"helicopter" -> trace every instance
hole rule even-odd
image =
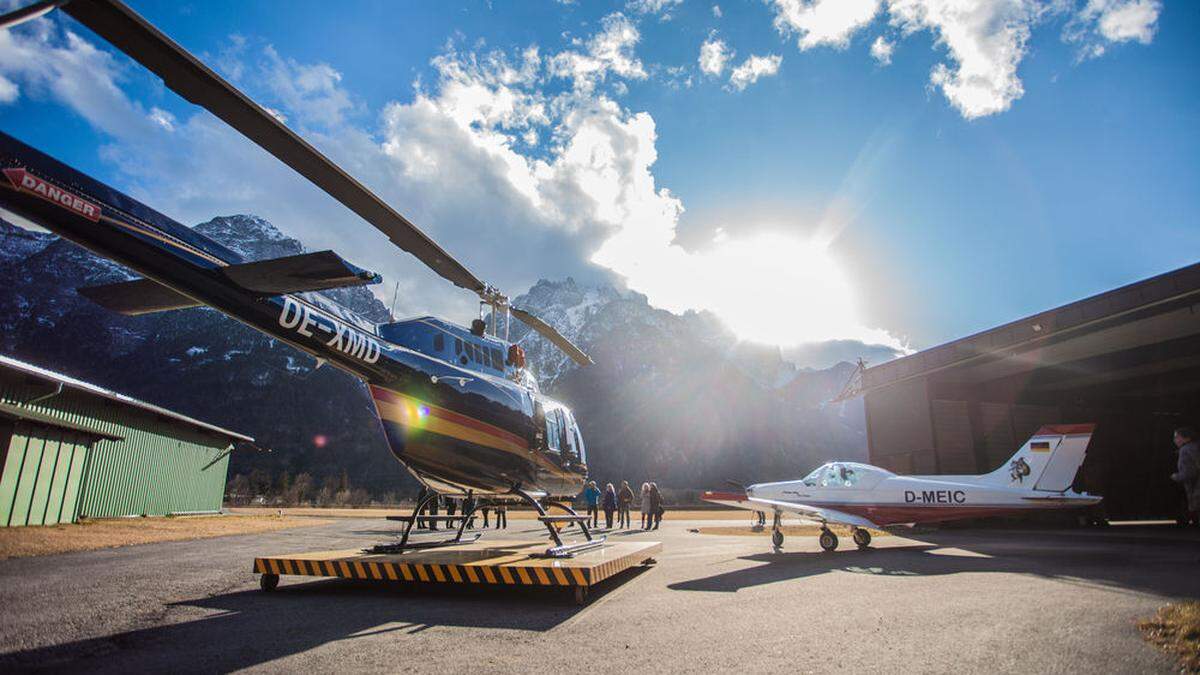
[[[455,537],[439,541],[410,540],[414,523],[452,517],[423,515],[440,495],[470,495],[480,507],[489,500],[526,502],[536,511],[554,543],[544,555],[566,557],[603,543],[567,502],[582,489],[588,475],[586,451],[577,421],[568,407],[542,394],[521,346],[508,340],[511,317],[527,324],[581,366],[592,365],[592,359],[542,319],[510,303],[508,296],[478,278],[421,230],[277,119],[119,0],[45,0],[0,16],[0,30],[60,9],[161,78],[165,85],[192,103],[206,109],[350,209],[448,281],[479,296],[482,315],[466,327],[432,316],[375,324],[313,291],[380,283],[381,278],[328,250],[260,261],[244,261],[238,254],[147,206],[0,131],[0,206],[143,276],[135,280],[81,288],[77,291],[102,307],[130,316],[206,305],[356,377],[367,385],[391,453],[426,487],[411,515],[390,518],[406,522],[400,542],[376,547],[378,553],[461,543],[469,513],[462,513]],[[564,544],[558,529],[576,523],[586,540]],[[561,509],[566,515],[548,515],[549,508]],[[483,307],[490,308],[490,321],[483,320]]]

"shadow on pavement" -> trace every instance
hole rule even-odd
[[[684,591],[735,592],[744,588],[838,572],[897,577],[923,577],[964,573],[999,573],[1022,574],[1124,590],[1179,597],[1200,597],[1200,576],[1194,573],[1200,552],[1200,543],[1189,533],[1174,535],[1157,532],[1150,536],[1107,530],[1084,534],[1069,532],[951,532],[923,533],[913,537],[923,541],[858,551],[851,547],[832,552],[765,552],[737,558],[761,564],[703,578],[669,584],[669,589]]]
[[[290,581],[297,577],[287,577],[275,591],[247,590],[174,603],[165,608],[202,608],[219,612],[202,618],[0,655],[0,671],[61,670],[96,672],[191,671],[228,671],[260,665],[333,642],[389,634],[399,637],[443,626],[547,632],[588,608],[575,605],[570,590],[556,588],[431,585],[329,579],[314,581]],[[649,567],[635,567],[591,589],[593,602],[647,571]]]

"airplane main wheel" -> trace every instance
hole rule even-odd
[[[871,540],[871,536],[868,530],[861,529],[855,529],[853,533],[853,538],[855,543],[859,549],[865,549],[869,547]]]
[[[781,548],[784,541],[784,536],[782,532],[778,530],[775,530],[772,535],[772,541],[775,548]]]
[[[819,538],[819,542],[822,548],[826,551],[833,552],[838,546],[838,537],[831,531],[827,529],[823,529]]]

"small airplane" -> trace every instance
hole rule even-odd
[[[193,104],[202,106],[347,207],[448,281],[480,296],[480,315],[469,328],[431,316],[378,325],[313,292],[380,282],[380,277],[326,251],[252,262],[132,198],[0,132],[0,205],[79,245],[138,272],[144,278],[78,289],[82,296],[126,316],[207,305],[365,381],[392,454],[428,489],[410,516],[392,518],[408,523],[399,544],[376,547],[382,551],[461,543],[468,514],[462,514],[456,536],[448,541],[409,542],[409,534],[417,520],[452,520],[446,516],[420,516],[440,494],[471,495],[479,508],[489,500],[521,500],[535,509],[555,544],[545,555],[559,558],[602,544],[568,503],[582,488],[588,475],[586,452],[577,422],[568,407],[542,394],[521,346],[507,340],[510,315],[523,322],[582,366],[593,363],[587,355],[540,318],[510,304],[508,297],[473,274],[418,228],[281,122],[119,0],[44,0],[0,16],[0,31],[60,9],[162,78],[165,85]],[[577,523],[587,540],[565,545],[557,529]],[[567,515],[548,515],[546,508],[561,508]],[[490,322],[484,320],[484,307],[491,307]]]
[[[852,462],[832,462],[822,465],[801,480],[756,484],[745,487],[743,493],[705,492],[704,501],[761,512],[792,513],[821,524],[820,545],[827,552],[838,548],[838,537],[827,527],[830,523],[850,526],[854,541],[861,550],[869,547],[872,538],[867,528],[881,529],[893,526],[1023,513],[1035,510],[1085,507],[1099,503],[1102,497],[1071,490],[1077,471],[1084,459],[1095,424],[1043,425],[1006,464],[985,475],[902,476],[876,466]],[[780,549],[785,541],[776,517],[772,539],[775,549]]]

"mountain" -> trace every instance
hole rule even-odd
[[[665,487],[688,488],[719,486],[726,479],[755,481],[799,474],[830,458],[865,459],[866,440],[861,401],[832,405],[824,404],[841,390],[854,368],[848,362],[823,370],[799,369],[782,358],[779,348],[739,343],[712,314],[689,312],[679,315],[651,307],[643,295],[606,286],[586,288],[569,279],[559,282],[543,280],[513,302],[552,324],[593,357],[595,364],[582,369],[516,321],[510,336],[524,345],[545,392],[570,405],[580,423],[588,453],[589,466],[598,480],[656,480]]]
[[[830,457],[852,459],[866,456],[861,402],[831,406],[824,403],[841,389],[853,368],[847,362],[822,371],[797,368],[778,348],[741,343],[710,313],[674,314],[651,306],[643,295],[606,286],[587,286],[569,280],[540,281],[513,303],[538,314],[591,354],[597,364],[582,369],[522,324],[513,320],[511,338],[525,346],[545,392],[571,405],[581,425],[593,474],[601,482],[656,480],[666,488],[718,487],[724,479],[753,481],[798,475]],[[128,271],[57,237],[0,224],[0,351],[254,436],[268,452],[235,452],[230,475],[255,473],[260,485],[304,472],[320,481],[364,487],[376,496],[411,490],[415,485],[387,450],[363,385],[336,368],[317,368],[313,358],[214,311],[202,308],[127,318],[99,308],[77,294],[75,287],[132,278]],[[252,261],[305,252],[303,245],[259,217],[237,215],[215,218],[194,228]],[[323,293],[372,321],[387,321],[389,312],[367,289],[359,287]]]

